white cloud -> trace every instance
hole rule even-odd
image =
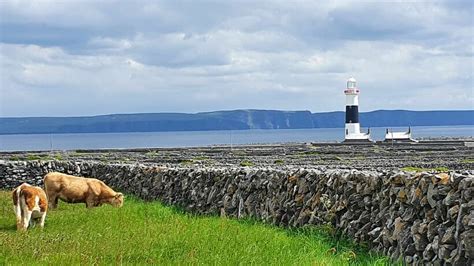
[[[343,109],[343,87],[348,76],[356,76],[362,89],[361,110],[387,109],[473,109],[473,15],[468,8],[443,2],[393,3],[339,1],[325,4],[305,1],[220,2],[206,1],[197,6],[194,2],[118,1],[93,2],[89,1],[2,1],[0,5],[2,34],[1,39],[1,116],[30,115],[80,115],[108,113],[177,111],[190,112],[226,109],[251,108],[326,111]]]

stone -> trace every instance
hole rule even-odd
[[[412,208],[408,208],[403,212],[402,217],[404,221],[410,221],[417,215],[417,211],[414,209]]]
[[[426,262],[431,261],[435,255],[435,254],[432,248],[432,244],[428,244],[423,252],[423,260]]]
[[[410,202],[411,204],[415,204],[421,202],[422,199],[424,194],[423,193],[423,192],[419,187],[415,188],[415,189],[411,195],[412,195]]]
[[[444,204],[448,206],[452,206],[454,204],[458,204],[461,196],[458,190],[453,190],[449,191],[443,201]]]
[[[466,258],[473,260],[474,260],[474,248],[471,247],[474,247],[474,229],[470,229],[460,234],[460,245],[462,246],[466,253]]]
[[[288,177],[288,181],[291,183],[296,183],[297,179],[298,181],[298,176],[294,175],[292,175]]]
[[[419,226],[418,231],[419,234],[426,235],[428,230],[428,224],[426,222],[422,222]]]
[[[450,178],[449,174],[445,173],[439,173],[441,174],[434,175],[432,179],[432,182],[436,184],[437,183],[442,185],[446,185],[450,183]]]
[[[404,258],[405,263],[409,265],[413,263],[413,257],[411,256],[405,256],[405,260]]]
[[[303,203],[304,198],[304,194],[300,194],[296,195],[296,196],[294,200],[300,207]]]
[[[451,227],[450,227],[446,230],[441,239],[441,244],[455,244],[455,237],[454,239],[455,227],[453,226]]]
[[[394,185],[398,185],[399,186],[403,185],[406,178],[405,175],[405,173],[401,172],[396,173],[391,179],[391,183]]]
[[[454,250],[455,246],[454,245],[444,244],[439,247],[438,254],[437,254],[439,258],[446,261],[447,260],[450,258],[451,251]]]
[[[404,252],[404,254],[409,255],[414,255],[416,252],[415,244],[413,243],[409,244],[408,244]]]
[[[438,222],[434,220],[428,224],[427,231],[427,237],[430,242],[432,242],[434,238],[438,233],[437,226],[438,228]]]
[[[401,233],[405,226],[405,222],[399,217],[398,216],[395,220],[394,225],[394,229],[392,233],[391,239],[394,240],[398,239],[399,238]]]
[[[406,201],[407,203],[407,194],[404,189],[402,189],[398,192],[397,199],[400,201],[405,203]]]
[[[415,234],[414,236],[413,234],[413,240],[415,247],[415,248],[417,251],[421,251],[425,250],[426,246],[427,246],[428,242],[427,238],[423,235],[419,234]]]
[[[454,206],[448,210],[448,216],[452,221],[456,221],[459,211],[459,207],[460,206],[456,205]]]
[[[433,184],[429,184],[427,194],[427,198],[428,202],[432,208],[435,208],[437,205],[437,203],[434,197],[437,196],[437,192],[434,188],[434,186]]]
[[[378,236],[382,229],[381,227],[377,227],[375,228],[368,233],[368,235],[374,237],[374,236]]]
[[[413,264],[417,265],[421,263],[420,262],[421,260],[419,255],[417,254],[416,253],[413,257]]]

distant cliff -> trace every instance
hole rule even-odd
[[[396,110],[378,110],[370,112],[360,113],[360,122],[363,127],[391,127],[422,126],[438,126],[461,125],[474,125],[474,110],[446,111],[418,111]],[[344,112],[329,112],[325,113],[312,113],[314,126],[316,128],[331,128],[344,127],[345,116]]]
[[[243,110],[221,111],[191,114],[179,113],[119,114],[84,117],[33,117],[11,118],[0,118],[0,134],[33,134],[56,133],[89,133],[177,131],[234,130],[257,129],[288,129],[344,127],[344,112],[312,113],[308,111]],[[456,111],[416,111],[394,110],[380,110],[360,114],[360,120],[363,127],[392,126],[435,126],[458,125],[474,125],[474,110]]]

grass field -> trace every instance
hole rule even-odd
[[[47,264],[51,265],[92,264],[165,264],[258,265],[385,265],[389,260],[355,248],[350,242],[332,237],[326,230],[316,229],[287,230],[251,221],[245,221],[216,217],[204,217],[187,214],[156,202],[149,203],[128,197],[123,208],[117,209],[107,206],[87,210],[83,204],[68,204],[60,202],[58,210],[49,211],[44,230],[34,228],[22,233],[15,232],[15,219],[9,192],[0,191],[0,264]]]

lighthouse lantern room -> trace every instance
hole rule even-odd
[[[358,111],[359,101],[358,99],[360,91],[357,87],[355,79],[352,77],[347,80],[347,87],[344,91],[346,98],[345,135],[345,142],[371,142],[370,135],[370,131],[367,133],[361,133],[360,130],[359,115]]]

